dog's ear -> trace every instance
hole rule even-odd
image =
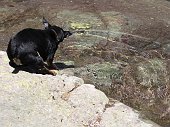
[[[42,21],[45,27],[45,29],[48,29],[50,26],[51,28],[51,26],[45,18],[43,16],[43,20]]]
[[[71,36],[73,34],[69,31],[64,31],[64,38]]]

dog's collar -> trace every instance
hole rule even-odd
[[[58,35],[54,29],[50,29],[55,33],[56,37],[56,39]],[[58,40],[58,39],[57,38],[57,40]]]

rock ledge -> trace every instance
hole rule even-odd
[[[139,117],[139,113],[135,111],[129,107],[119,102],[115,101],[112,107],[106,108],[106,106],[109,102],[109,100],[104,93],[98,90],[92,85],[88,84],[84,84],[84,81],[80,78],[74,76],[60,75],[54,76],[46,75],[32,74],[25,72],[21,71],[17,74],[12,74],[13,69],[8,64],[8,59],[6,53],[0,50],[0,126],[3,127],[49,127],[112,127],[157,127],[159,126],[150,121],[143,120]]]

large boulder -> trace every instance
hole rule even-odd
[[[21,71],[17,74],[12,74],[13,68],[8,65],[9,61],[5,52],[0,51],[0,115],[0,126],[5,127],[21,127],[25,126],[34,127],[48,127],[46,126],[55,127],[82,127],[86,126],[91,127],[112,127],[117,126],[122,127],[126,126],[128,127],[132,126],[149,127],[159,127],[159,126],[150,121],[144,121],[139,117],[139,113],[135,113],[131,108],[126,106],[119,102],[114,103],[114,105],[109,105],[109,100],[104,93],[98,90],[92,85],[88,84],[84,84],[84,81],[80,78],[73,76],[62,75],[52,76],[48,75],[32,74],[27,72]],[[107,105],[111,106],[109,109]],[[126,123],[130,122],[130,124]]]

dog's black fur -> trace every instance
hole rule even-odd
[[[60,42],[64,41],[62,40],[65,40],[63,39],[73,34],[69,31],[65,31],[61,28],[57,26],[51,26],[45,18],[43,18],[43,24],[45,25],[45,29],[44,30],[38,29],[34,29],[28,28],[21,31],[16,34],[10,41],[8,45],[7,52],[8,57],[10,61],[10,63],[9,63],[12,67],[16,68],[20,66],[28,66],[32,67],[36,69],[37,73],[39,73],[39,70],[46,70],[46,72],[51,74],[54,75],[56,74],[48,69],[47,70],[47,66],[52,68],[55,69],[57,69],[55,65],[53,63],[53,59],[56,51]],[[45,63],[43,62],[47,62],[47,65]]]

